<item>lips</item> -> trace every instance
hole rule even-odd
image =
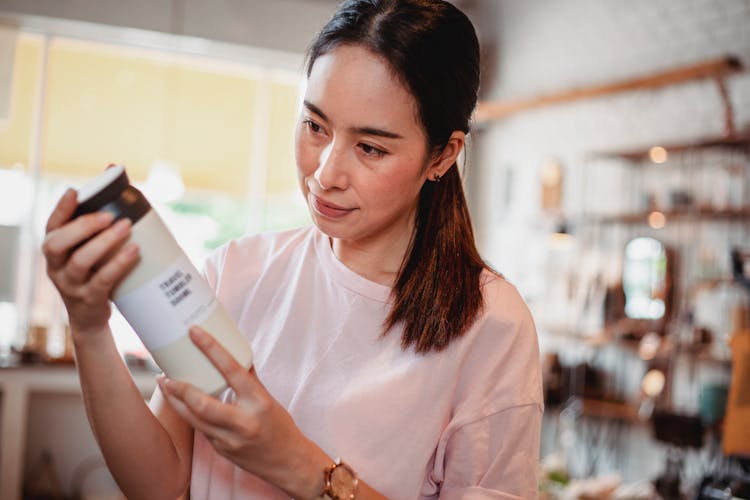
[[[332,218],[342,218],[356,209],[348,209],[322,199],[311,193],[309,195],[313,209],[319,214],[325,217]]]

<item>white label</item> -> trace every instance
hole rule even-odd
[[[185,335],[191,325],[203,323],[216,306],[216,300],[212,291],[187,257],[183,254],[164,270],[143,285],[115,301],[118,308],[136,332],[148,350],[157,349],[173,342]]]

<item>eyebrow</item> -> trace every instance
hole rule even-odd
[[[361,134],[377,136],[393,139],[402,139],[403,136],[393,132],[373,127],[366,126],[364,127],[354,127],[350,128],[350,131]],[[330,121],[326,114],[317,106],[306,100],[303,101],[304,106],[314,113],[320,116],[324,121]]]

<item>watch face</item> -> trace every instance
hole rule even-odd
[[[352,499],[356,492],[357,482],[355,475],[347,465],[340,464],[331,472],[331,489],[335,496],[335,498],[342,499]]]

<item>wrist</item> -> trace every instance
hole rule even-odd
[[[283,468],[279,468],[270,476],[265,479],[275,484],[287,493],[290,497],[301,499],[317,499],[324,487],[324,470],[334,461],[313,442],[304,437],[303,445],[295,447],[299,452],[288,455],[286,463]]]
[[[292,486],[286,491],[296,498],[338,500],[351,500],[356,498],[359,486],[359,479],[353,468],[339,459],[333,460],[314,444],[310,442],[311,447],[315,452],[312,457],[302,458],[302,454],[298,455],[300,461],[293,468],[297,473],[293,475],[296,487]]]
[[[100,348],[104,344],[112,343],[111,331],[108,324],[96,327],[86,327],[78,326],[74,323],[70,323],[70,330],[71,338],[74,349],[78,350],[90,348]]]

